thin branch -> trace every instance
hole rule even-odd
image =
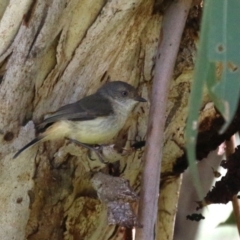
[[[239,201],[236,195],[234,195],[232,199],[232,202],[233,210],[236,221],[239,234],[240,236],[240,206]],[[225,141],[226,145],[226,156],[228,160],[228,156],[234,153],[236,145],[235,136],[234,134],[229,140]]]
[[[232,200],[233,212],[235,217],[238,230],[239,236],[240,234],[240,209],[239,198],[238,200],[237,195],[234,195]]]
[[[138,228],[136,232],[136,239],[141,240],[154,240],[154,226],[156,223],[157,213],[158,211],[157,206],[159,194],[160,175],[161,169],[162,153],[162,149],[164,141],[164,129],[166,117],[166,110],[169,88],[180,43],[182,34],[191,4],[193,0],[180,0],[178,1],[174,1],[166,12],[164,16],[163,24],[160,39],[160,46],[157,53],[156,70],[153,82],[152,96],[151,100],[150,115],[148,125],[147,141],[144,159],[145,159],[145,164],[142,178],[141,191],[139,210],[139,221],[143,226],[143,228]]]

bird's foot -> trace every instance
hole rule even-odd
[[[101,152],[103,147],[104,146],[98,145],[93,146],[83,143],[82,143],[74,139],[68,138],[65,138],[71,142],[77,143],[76,144],[88,149],[90,151],[91,151],[95,152],[99,159],[102,163],[107,164],[108,162],[104,160],[104,158]],[[93,161],[95,159],[92,159],[88,151],[88,155],[89,159]]]

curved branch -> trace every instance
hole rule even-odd
[[[192,1],[190,0],[181,0],[173,2],[165,14],[161,34],[161,40],[157,55],[156,70],[153,82],[152,96],[149,121],[148,126],[147,141],[145,155],[145,164],[142,178],[141,193],[139,211],[139,221],[144,227],[140,229],[137,229],[136,236],[138,240],[154,239],[154,226],[156,222],[157,212],[157,205],[159,194],[159,189],[162,154],[162,149],[164,141],[164,131],[166,110],[169,88],[180,43],[182,34]]]

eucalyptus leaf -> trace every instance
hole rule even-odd
[[[196,164],[196,155],[195,151],[197,135],[199,111],[201,107],[203,88],[207,86],[210,98],[214,103],[216,107],[225,119],[225,124],[219,133],[222,133],[229,126],[235,114],[238,105],[240,92],[240,34],[238,22],[240,24],[240,1],[238,0],[225,1],[221,0],[205,0],[202,21],[198,54],[195,66],[194,76],[189,103],[189,114],[186,129],[187,155],[188,156],[189,164],[199,196],[201,196],[201,189],[197,172]]]

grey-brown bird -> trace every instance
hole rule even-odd
[[[60,108],[55,112],[46,118],[38,127],[40,131],[37,137],[30,142],[16,153],[13,158],[17,157],[25,150],[39,142],[44,142],[50,140],[62,139],[66,138],[96,152],[103,163],[104,161],[101,155],[98,151],[91,147],[91,145],[100,145],[109,143],[118,133],[124,125],[130,113],[138,102],[146,102],[146,100],[138,95],[137,90],[129,84],[121,81],[107,82],[93,94],[85,97],[74,103],[66,105]]]

